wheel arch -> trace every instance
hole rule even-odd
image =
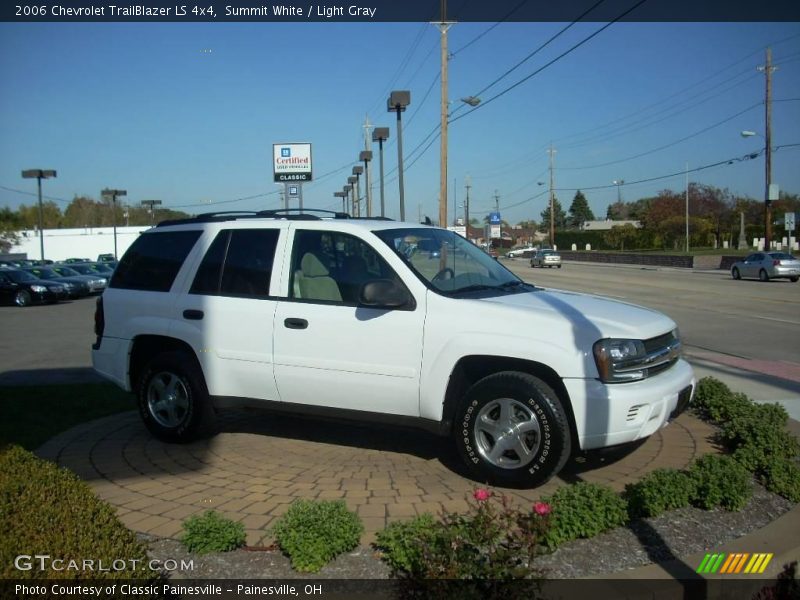
[[[487,376],[504,371],[514,371],[523,372],[538,377],[550,386],[556,392],[566,414],[573,448],[579,447],[574,413],[571,404],[571,400],[561,378],[551,367],[539,362],[510,357],[487,355],[471,355],[460,358],[451,372],[445,394],[440,427],[440,433],[447,436],[451,433],[454,417],[459,403],[466,392],[473,384]]]
[[[136,336],[132,343],[129,361],[128,374],[130,389],[134,390],[138,388],[139,380],[148,361],[155,356],[165,352],[180,351],[184,352],[194,360],[198,369],[202,372],[200,363],[192,347],[187,343],[181,340],[167,336],[146,334]]]

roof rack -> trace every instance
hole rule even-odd
[[[202,213],[189,218],[165,220],[158,223],[156,227],[196,223],[227,221],[248,218],[279,218],[291,220],[321,220],[322,217],[309,213],[322,213],[326,215],[332,215],[334,219],[393,220],[386,217],[352,217],[347,213],[320,209],[306,208],[284,208],[256,211],[221,211]]]

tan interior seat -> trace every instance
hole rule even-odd
[[[301,260],[300,269],[295,272],[294,283],[296,297],[304,299],[335,301],[342,302],[342,297],[336,282],[330,275],[329,271],[322,262],[315,254],[307,252]]]

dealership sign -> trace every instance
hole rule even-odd
[[[274,182],[297,182],[312,181],[311,144],[273,144],[273,160]]]

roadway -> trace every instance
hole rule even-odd
[[[734,281],[726,271],[699,271],[684,269],[565,262],[562,269],[532,269],[527,259],[505,259],[501,262],[524,280],[543,287],[596,294],[656,309],[670,316],[679,326],[687,357],[701,376],[712,375],[720,378],[759,401],[780,401],[795,419],[800,419],[800,284],[784,280],[774,280],[766,283],[746,280]]]

